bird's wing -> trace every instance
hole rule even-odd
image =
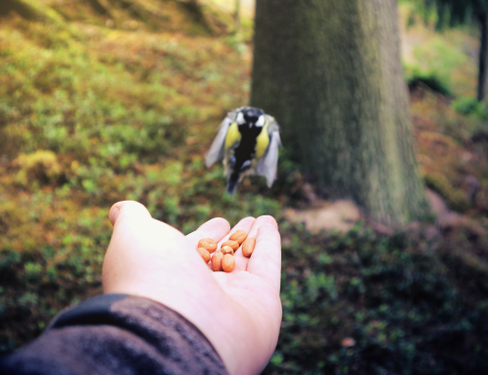
[[[278,158],[279,152],[279,148],[281,145],[281,141],[279,133],[279,126],[275,119],[269,116],[271,122],[268,129],[270,140],[268,147],[265,154],[258,163],[255,168],[256,174],[266,177],[268,187],[271,187],[277,175]]]
[[[237,111],[230,111],[220,125],[220,128],[215,139],[214,140],[210,149],[205,156],[205,163],[208,168],[217,161],[222,159],[224,156],[224,148],[226,136],[229,127],[235,120]]]

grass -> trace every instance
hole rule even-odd
[[[1,19],[0,42],[0,352],[7,352],[38,336],[58,311],[101,292],[101,263],[112,232],[107,213],[113,202],[129,198],[143,202],[154,216],[187,233],[212,216],[224,216],[233,224],[243,216],[269,214],[278,218],[283,239],[282,296],[284,316],[279,344],[264,374],[454,374],[487,372],[488,257],[485,234],[466,225],[440,229],[426,221],[385,235],[360,222],[349,232],[312,234],[287,222],[281,214],[303,177],[285,156],[280,161],[279,182],[269,191],[260,177],[243,180],[236,198],[225,196],[222,166],[206,169],[202,159],[225,112],[249,102],[252,24],[246,11],[240,34],[233,34],[232,10],[206,1],[203,8],[210,30],[195,20],[194,15],[175,1],[164,1],[163,7],[150,0],[134,2],[136,14],[120,6],[108,7],[109,17],[80,2],[24,1],[45,16],[33,21],[14,15]],[[471,136],[484,127],[483,120],[464,98],[473,87],[471,73],[465,73],[473,60],[457,50],[465,34],[458,30],[455,38],[427,34],[426,42],[439,48],[418,47],[410,64],[442,73],[436,77],[457,99],[461,114],[452,108],[451,99],[422,88],[412,92],[412,109],[419,159],[425,180],[446,199],[448,205],[476,219],[483,228],[488,224],[483,213],[475,212],[463,188],[463,177],[470,173],[480,182],[479,204],[487,202],[488,169],[481,145],[470,143]],[[446,68],[439,65],[438,57],[444,58]]]

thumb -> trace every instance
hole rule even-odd
[[[164,265],[177,255],[176,249],[182,248],[186,243],[186,239],[179,231],[167,224],[152,218],[145,206],[135,201],[122,201],[113,205],[109,213],[109,218],[114,227],[112,236],[103,262],[102,277],[105,292],[114,292],[114,290],[132,290],[132,285],[139,286],[142,279],[158,274],[155,270],[164,271]]]
[[[125,220],[132,220],[137,222],[141,221],[145,221],[152,218],[151,215],[145,206],[138,202],[134,201],[121,201],[114,204],[111,208],[109,214],[109,218],[111,222],[114,226],[118,223],[120,223]]]
[[[131,248],[138,253],[140,249],[153,250],[158,249],[171,238],[179,237],[183,237],[182,233],[173,227],[161,221],[152,218],[146,207],[140,203],[135,201],[122,201],[113,205],[109,213],[109,218],[114,227],[113,232],[108,251],[113,247],[120,249],[127,249]]]

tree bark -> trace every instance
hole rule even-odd
[[[257,0],[256,5],[253,70],[252,77],[251,105],[260,107],[277,118],[282,127],[283,143],[293,158],[301,162],[305,172],[314,175],[320,183],[335,195],[352,198],[376,220],[386,224],[404,224],[426,214],[426,200],[417,165],[407,91],[401,64],[397,9],[395,0]]]
[[[487,57],[488,49],[488,13],[483,13],[479,15],[480,29],[480,39],[479,62],[478,84],[477,91],[477,98],[480,102],[484,100],[486,95],[486,80],[488,64],[488,55]]]

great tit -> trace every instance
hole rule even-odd
[[[260,109],[251,107],[242,107],[229,112],[221,124],[217,135],[205,159],[207,168],[222,158],[227,179],[226,191],[230,194],[234,193],[238,184],[245,175],[260,175],[266,177],[268,187],[272,186],[277,174],[278,150],[281,145],[279,126],[275,119]]]

